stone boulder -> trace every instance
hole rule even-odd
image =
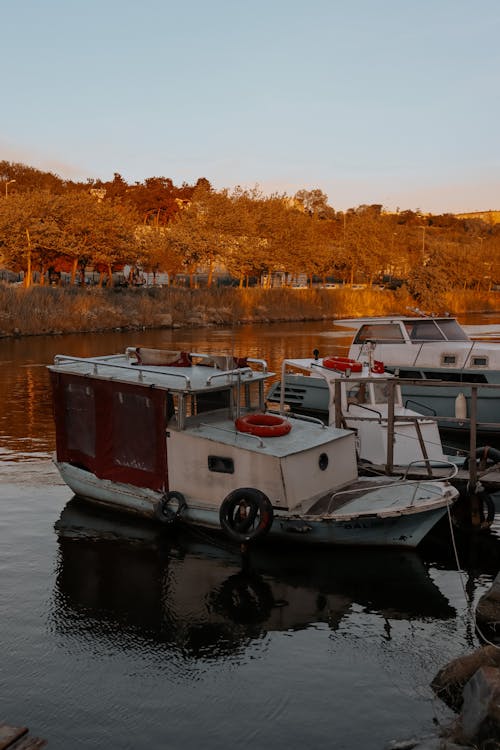
[[[431,686],[435,694],[455,712],[460,712],[464,701],[463,691],[465,686],[477,671],[486,667],[500,668],[500,649],[492,645],[482,647],[468,655],[459,657],[451,662],[439,671],[432,681]]]
[[[473,741],[475,746],[491,742],[500,738],[500,670],[490,666],[484,666],[477,670],[464,688],[463,695],[463,704],[461,718],[462,739],[466,741]],[[500,746],[495,743],[496,747]]]

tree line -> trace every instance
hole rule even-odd
[[[3,161],[0,166],[0,238],[0,268],[23,273],[27,287],[35,277],[43,284],[51,274],[69,273],[73,282],[90,267],[112,284],[113,274],[128,265],[151,273],[166,272],[172,284],[204,271],[206,286],[212,285],[215,271],[223,271],[240,286],[256,283],[265,286],[278,276],[285,285],[303,274],[310,283],[335,279],[345,284],[387,282],[406,285],[416,300],[425,300],[441,289],[489,289],[500,282],[500,226],[480,219],[460,219],[451,214],[431,215],[409,210],[387,213],[381,205],[363,205],[341,212],[329,206],[327,197],[320,189],[299,191],[293,197],[282,194],[265,195],[258,189],[215,190],[206,178],[200,178],[194,185],[175,186],[169,178],[154,177],[129,185],[118,172],[110,181],[71,182],[28,166]]]

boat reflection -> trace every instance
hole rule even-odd
[[[389,621],[395,619],[451,618],[457,613],[432,580],[420,556],[416,552],[387,550],[310,550],[297,552],[294,548],[253,549],[249,563],[243,567],[239,551],[224,549],[188,531],[172,533],[155,526],[116,516],[88,506],[74,498],[66,505],[56,525],[60,549],[52,618],[56,630],[68,636],[91,630],[94,637],[115,633],[122,640],[126,634],[127,647],[144,638],[161,642],[189,657],[218,657],[247,647],[251,641],[273,631],[292,631],[323,623],[333,631],[338,629],[343,619],[353,614],[378,615],[381,637],[390,637]]]

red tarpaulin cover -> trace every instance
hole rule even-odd
[[[132,384],[128,384],[51,371],[56,432],[57,459],[61,462],[67,462],[89,470],[97,477],[156,490],[165,490],[167,486],[166,439],[166,391]]]

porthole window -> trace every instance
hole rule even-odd
[[[320,470],[324,471],[328,467],[329,459],[327,454],[325,453],[321,453],[318,463]]]

